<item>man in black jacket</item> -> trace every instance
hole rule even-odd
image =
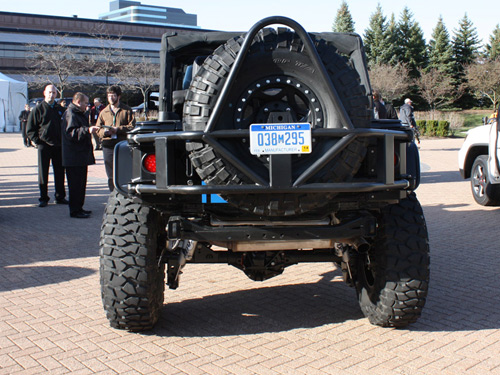
[[[387,118],[387,114],[385,106],[381,101],[381,97],[379,92],[377,91],[373,91],[372,98],[373,96],[374,112],[374,118],[377,119],[385,119]]]
[[[393,119],[397,120],[398,119],[398,115],[396,110],[391,103],[383,103],[385,106],[387,114],[387,119]]]
[[[32,146],[31,142],[26,133],[26,128],[27,122],[30,112],[30,107],[27,103],[24,110],[20,112],[19,118],[21,127],[21,131],[23,139],[24,146],[27,147],[32,147]]]
[[[96,132],[98,128],[94,126],[89,127],[88,117],[85,113],[89,98],[81,92],[77,92],[65,113],[62,120],[62,163],[65,168],[68,182],[69,196],[69,208],[71,217],[80,218],[88,218],[92,212],[83,209],[84,204],[88,170],[88,165],[95,164],[95,159],[93,153],[91,134]]]
[[[406,98],[403,105],[400,108],[400,113],[399,118],[402,124],[410,127],[413,131],[415,137],[417,141],[417,144],[420,144],[419,132],[414,115],[414,109],[412,105],[412,99]]]
[[[27,123],[27,134],[31,141],[37,146],[38,152],[38,174],[40,194],[39,202],[39,207],[45,207],[50,199],[48,195],[48,186],[49,168],[51,161],[53,169],[55,184],[55,195],[56,203],[61,204],[69,204],[65,198],[66,194],[64,184],[64,169],[62,165],[61,142],[61,119],[64,109],[55,102],[57,91],[54,85],[50,85],[45,86],[44,94],[45,100],[39,104],[30,112]]]

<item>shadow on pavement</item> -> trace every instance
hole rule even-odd
[[[217,294],[175,303],[168,303],[169,293],[178,293],[183,291],[166,291],[165,298],[165,304],[162,310],[162,317],[152,333],[161,336],[196,337],[227,336],[286,331],[294,329],[314,327],[363,318],[354,289],[350,288],[341,281],[335,282],[330,281],[336,275],[340,275],[339,270],[325,273],[319,283],[300,284],[277,286],[237,291],[225,294]]]
[[[28,169],[35,169],[35,173],[32,174],[37,175],[37,170],[38,166],[36,164],[34,165],[25,165],[19,166],[17,165],[13,166],[9,165],[2,165],[0,166],[0,170],[2,169],[9,170],[13,170],[8,172],[6,173],[15,173],[16,177],[18,175],[19,170]],[[0,151],[1,153],[1,149]]]
[[[95,270],[81,267],[51,266],[28,265],[26,266],[13,266],[1,268],[2,277],[0,283],[0,292],[6,291],[10,291],[59,283],[85,277],[95,273]]]
[[[19,151],[19,148],[0,148],[0,153],[5,152],[14,152]]]
[[[0,252],[0,267],[23,265],[36,262],[48,262],[56,260],[99,256],[99,241],[102,216],[109,192],[105,184],[89,184],[86,193],[85,208],[93,212],[90,219],[80,219],[70,218],[68,205],[54,204],[53,182],[49,182],[49,195],[51,199],[48,206],[43,208],[38,208],[39,188],[28,182],[14,183],[0,184],[3,193],[0,197],[0,236],[4,245]]]
[[[450,147],[449,148],[431,149],[425,149],[424,152],[439,152],[444,151],[453,152],[457,152],[461,149],[460,148]]]
[[[463,181],[458,171],[448,171],[430,172],[422,171],[421,176],[421,184],[438,183],[458,182]]]

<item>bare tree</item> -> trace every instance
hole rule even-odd
[[[27,44],[31,57],[27,59],[26,63],[31,75],[37,83],[45,83],[49,82],[57,88],[61,98],[64,96],[64,91],[69,85],[70,77],[79,75],[82,69],[82,64],[76,57],[79,52],[79,48],[71,46],[69,37],[65,34],[60,34],[54,32],[50,34],[47,44]]]
[[[140,90],[143,96],[143,100],[146,108],[147,94],[159,85],[160,69],[159,65],[151,62],[151,60],[143,56],[139,62],[130,62],[122,64],[121,69],[118,75],[121,85],[126,88],[132,90]],[[145,110],[146,119],[147,117],[147,111]]]
[[[407,93],[411,84],[407,67],[403,64],[398,64],[394,66],[388,64],[378,63],[370,64],[370,79],[372,87],[380,92],[383,98],[389,102],[391,102]]]
[[[419,87],[422,98],[431,106],[431,112],[434,112],[438,106],[448,103],[452,100],[452,94],[455,90],[452,78],[436,68],[432,68],[427,70],[420,68],[418,70],[420,77],[414,81],[415,85]]]
[[[468,86],[479,96],[488,98],[492,103],[494,109],[497,108],[500,94],[500,58],[493,60],[479,60],[474,63],[467,66],[465,71],[468,82]]]
[[[105,79],[105,84],[109,85],[111,76],[118,73],[122,65],[126,60],[124,56],[124,52],[121,40],[123,35],[111,35],[104,23],[100,23],[94,27],[94,28],[89,34],[95,42],[93,53],[88,59],[87,63],[90,70],[94,72],[95,75],[102,75]]]

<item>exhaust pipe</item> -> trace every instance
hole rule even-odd
[[[367,253],[370,249],[371,247],[364,237],[358,237],[356,238],[350,239],[346,239],[345,243],[349,245],[355,249],[358,253]]]

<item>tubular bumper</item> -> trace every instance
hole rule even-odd
[[[377,129],[312,129],[312,137],[331,137],[340,139],[325,155],[293,181],[289,175],[272,174],[272,170],[292,170],[287,166],[283,167],[283,160],[270,158],[270,175],[267,181],[257,175],[218,142],[219,138],[249,138],[249,130],[213,131],[209,134],[201,132],[172,131],[130,135],[128,144],[121,144],[115,151],[115,184],[118,190],[124,194],[237,194],[256,193],[261,194],[284,193],[315,193],[370,192],[408,189],[411,183],[405,178],[396,180],[394,176],[406,176],[406,154],[409,137],[404,131]],[[172,178],[168,164],[169,147],[173,147],[173,143],[180,140],[202,141],[211,145],[215,151],[228,160],[252,181],[252,183],[239,185],[178,185]],[[308,183],[309,178],[326,165],[354,140],[363,137],[378,138],[384,150],[382,157],[382,165],[378,167],[377,177],[370,181],[360,181],[332,183]],[[140,150],[153,145],[156,158],[157,173],[153,178],[145,179],[141,166],[143,152]],[[394,156],[397,147],[400,161],[395,167]],[[122,168],[123,164],[128,165],[129,170]]]

